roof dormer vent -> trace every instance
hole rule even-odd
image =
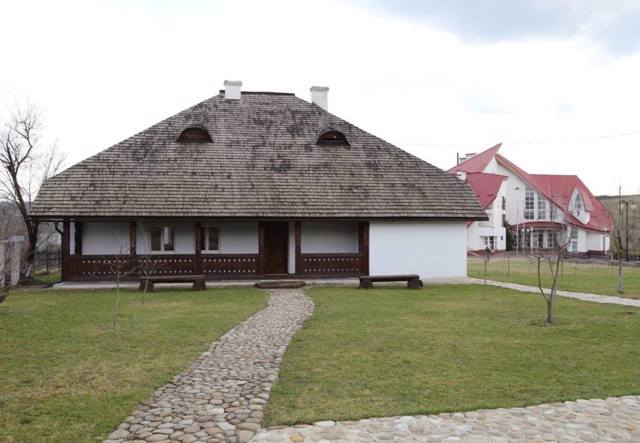
[[[179,136],[178,135],[177,141],[181,143],[209,143],[213,141],[210,135],[207,130],[202,127],[198,126],[192,126],[183,130]]]

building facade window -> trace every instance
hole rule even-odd
[[[526,220],[530,220],[534,219],[535,201],[535,195],[534,191],[531,187],[527,186],[525,193],[525,198],[524,217]]]
[[[484,242],[485,248],[488,248],[493,251],[494,249],[495,251],[495,236],[484,236],[482,237]]]
[[[534,247],[539,249],[544,248],[544,231],[536,230],[534,231],[533,232],[533,243]]]
[[[201,250],[204,252],[219,252],[219,228],[216,226],[202,226],[201,229],[201,234],[200,238],[201,244]]]
[[[151,252],[173,252],[175,249],[175,228],[171,226],[155,226],[151,228]]]
[[[547,248],[555,248],[557,245],[557,233],[554,231],[548,231],[547,234]]]
[[[537,196],[537,218],[538,220],[542,220],[546,219],[547,213],[547,207],[546,200],[542,195],[538,193]]]
[[[578,218],[580,218],[583,209],[583,205],[582,200],[580,193],[576,193],[576,194],[573,207],[575,216]]]

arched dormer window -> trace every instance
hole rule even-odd
[[[348,142],[345,135],[341,132],[333,129],[328,129],[330,130],[325,131],[319,136],[317,141],[317,145],[325,146],[330,145],[349,146]]]
[[[212,142],[211,136],[209,134],[204,128],[197,126],[192,126],[182,131],[177,140],[178,142],[183,143],[208,143]]]

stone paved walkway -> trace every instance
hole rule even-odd
[[[302,290],[269,290],[270,297],[268,306],[231,330],[211,345],[209,349],[198,357],[186,372],[175,377],[171,383],[160,388],[122,423],[109,437],[108,443],[134,440],[150,442],[178,441],[183,443],[200,442],[247,442],[261,426],[263,409],[269,398],[271,387],[278,379],[278,368],[284,353],[293,335],[313,312],[315,306]]]
[[[571,292],[558,290],[556,295],[564,297],[604,304],[615,304],[636,307],[640,307],[640,300],[613,296],[595,294]],[[528,292],[540,294],[539,287],[533,286],[487,280],[487,284],[491,285],[515,290],[523,292]],[[480,284],[484,283],[483,279],[469,278],[469,283]]]
[[[501,409],[423,416],[412,416],[369,419],[352,422],[323,421],[312,425],[258,431],[253,439],[253,443],[274,442],[300,443],[305,442],[359,442],[382,441],[407,442],[539,442],[548,441],[571,442],[640,442],[640,397],[630,396],[603,400],[579,400],[575,402],[552,403],[524,408]]]

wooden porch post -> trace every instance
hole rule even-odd
[[[264,259],[265,247],[265,227],[264,222],[259,222],[259,245],[258,264],[258,268],[257,270],[259,275],[264,275],[265,267]]]
[[[74,255],[82,255],[82,223],[75,220],[74,225]]]
[[[70,266],[70,221],[67,219],[63,220],[62,243],[61,247],[62,261],[62,268],[61,272],[63,281],[68,279],[70,275],[71,271]]]
[[[360,270],[361,274],[365,275],[369,275],[369,222],[359,222],[359,252],[361,256]]]
[[[295,275],[302,275],[304,272],[304,268],[302,259],[301,254],[301,222],[296,220],[295,225]]]
[[[137,222],[133,221],[129,223],[130,250],[129,254],[132,258],[136,256],[137,254]]]
[[[194,274],[198,275],[202,274],[202,265],[201,246],[201,242],[202,242],[201,238],[202,234],[201,229],[201,223],[196,221],[194,225],[195,227],[195,236],[194,234],[195,242],[195,251],[194,270]]]

